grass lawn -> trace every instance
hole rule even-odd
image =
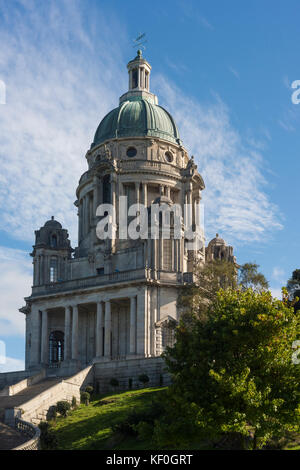
[[[65,418],[59,417],[54,428],[59,444],[59,449],[66,450],[95,450],[114,449],[119,450],[123,449],[134,450],[142,449],[149,450],[153,448],[149,442],[142,442],[133,437],[123,439],[113,436],[112,427],[115,424],[123,421],[130,412],[144,409],[150,404],[153,398],[157,398],[167,387],[160,387],[158,388],[147,388],[103,396],[95,397],[88,406],[84,405],[80,405]]]
[[[94,397],[89,405],[80,405],[74,410],[70,412],[66,418],[58,417],[56,423],[53,428],[58,440],[58,449],[65,450],[107,450],[111,449],[118,450],[156,450],[151,442],[143,441],[139,440],[135,437],[125,436],[114,434],[112,430],[112,426],[125,420],[128,415],[133,411],[141,411],[147,408],[151,403],[153,399],[158,399],[167,387],[158,387],[156,388],[147,388],[102,396]],[[293,434],[289,436],[289,439],[285,446],[285,450],[300,450],[300,435]],[[189,450],[205,449],[209,449],[208,445],[203,443],[195,442],[189,446]]]

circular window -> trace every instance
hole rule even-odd
[[[127,156],[131,158],[131,157],[135,157],[137,153],[137,152],[136,148],[132,147],[130,147],[127,149],[127,153],[126,151]]]
[[[170,164],[173,160],[173,154],[172,156],[171,152],[167,151],[165,154],[166,161],[167,160]]]

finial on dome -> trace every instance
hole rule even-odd
[[[140,48],[137,52],[137,56],[140,57],[142,57],[142,51]]]
[[[51,220],[54,220],[54,216],[51,216]]]
[[[216,238],[220,237],[219,236],[218,232],[217,234],[216,232]]]

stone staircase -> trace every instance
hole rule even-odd
[[[0,397],[0,419],[2,422],[5,421],[5,410],[18,408],[22,410],[22,404],[26,403],[36,398],[53,386],[63,381],[63,377],[55,377],[51,378],[47,377],[49,378],[44,379],[37,383],[26,388],[20,392],[12,396],[8,396]],[[41,413],[41,419],[45,419],[46,417],[45,413]]]
[[[59,401],[64,400],[71,402],[74,396],[79,403],[80,399],[80,389],[85,386],[93,383],[93,366],[89,366],[69,377],[56,376],[43,378],[36,383],[33,383],[23,388],[24,383],[22,381],[22,389],[12,395],[0,396],[0,421],[14,427],[16,417],[36,425],[42,420],[46,419],[48,415],[49,409]],[[14,384],[14,389],[19,390],[18,384]]]

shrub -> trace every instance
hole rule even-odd
[[[87,406],[89,404],[90,398],[90,394],[87,392],[82,392],[81,395],[81,402]]]
[[[145,385],[145,384],[149,382],[150,379],[149,378],[147,374],[141,374],[140,376],[139,374],[138,380]]]
[[[73,409],[76,408],[77,404],[77,400],[75,396],[73,396],[72,399],[71,405]]]
[[[85,388],[85,392],[89,393],[91,396],[93,394],[94,388],[92,386],[88,386]]]
[[[68,412],[71,408],[71,406],[69,402],[67,401],[59,401],[58,403],[57,401],[56,408],[57,412],[64,417],[66,417],[68,413]]]
[[[57,448],[58,444],[57,438],[54,432],[50,427],[49,423],[44,421],[41,421],[38,426],[41,432],[41,436],[40,438],[42,450],[53,450]]]
[[[53,406],[50,406],[47,413],[47,420],[54,420],[54,422],[56,421],[57,413],[57,408],[54,404]]]
[[[38,424],[39,430],[40,428],[41,433],[45,433],[49,430],[50,426],[48,422],[44,421],[42,421]]]
[[[118,432],[124,435],[129,436],[136,436],[138,435],[140,439],[144,439],[146,435],[149,437],[153,435],[153,428],[155,420],[159,420],[164,413],[164,409],[163,405],[159,402],[154,401],[145,409],[131,412],[122,422],[115,424],[112,428],[114,432]]]

